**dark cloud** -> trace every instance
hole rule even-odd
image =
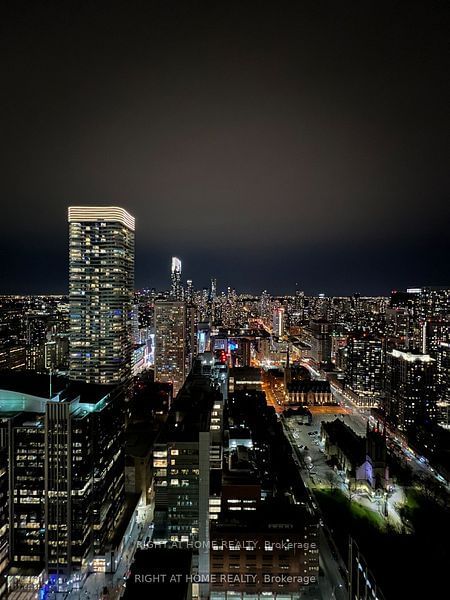
[[[233,2],[93,2],[85,3],[11,3],[2,20],[2,176],[0,191],[2,203],[0,280],[2,291],[64,290],[66,286],[66,207],[74,203],[114,203],[128,208],[137,218],[137,285],[165,285],[170,254],[180,254],[198,285],[206,284],[210,274],[242,289],[288,291],[298,281],[309,291],[351,292],[355,291],[382,292],[411,283],[448,283],[450,270],[444,258],[450,249],[446,230],[448,219],[448,77],[445,4],[440,2],[299,2],[270,4]]]

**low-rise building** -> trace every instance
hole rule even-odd
[[[366,437],[359,436],[339,418],[331,422],[322,422],[321,435],[327,457],[334,459],[338,468],[345,473],[350,489],[366,488],[370,490],[385,489],[389,486],[389,472],[387,464],[387,456],[385,430],[378,427],[371,429],[368,424]]]
[[[287,384],[287,396],[285,404],[288,405],[320,405],[335,404],[332,394],[329,382],[327,381],[313,380],[301,380],[297,381],[293,381]]]

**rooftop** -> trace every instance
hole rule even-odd
[[[210,378],[198,372],[194,368],[188,376],[183,386],[180,390],[170,409],[166,422],[156,439],[155,443],[166,443],[170,441],[187,442],[197,442],[199,431],[208,431],[209,427],[211,411],[214,405],[214,401],[219,393],[214,387]]]
[[[287,384],[287,388],[289,392],[293,392],[306,393],[310,392],[317,393],[331,393],[330,385],[329,381],[315,380],[299,380],[297,381],[293,381]]]
[[[358,435],[346,424],[340,419],[335,419],[334,421],[322,423],[322,427],[328,435],[330,442],[334,445],[336,445],[355,466],[363,463],[366,456],[366,438]]]

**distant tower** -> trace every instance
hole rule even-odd
[[[176,395],[183,384],[186,376],[186,306],[184,302],[180,301],[156,301],[155,306],[155,381],[164,382],[169,382],[173,384],[173,394]]]
[[[69,207],[68,213],[69,227],[69,293],[70,315],[70,352],[69,365],[70,379],[82,382],[100,384],[116,384],[126,380],[131,374],[132,320],[132,305],[134,289],[134,241],[135,219],[122,208],[107,206],[100,207],[88,206]]]
[[[186,293],[185,298],[187,303],[192,303],[194,298],[193,281],[189,278],[186,283]]]
[[[210,299],[213,300],[216,298],[217,292],[217,282],[216,278],[211,278],[210,295]]]
[[[171,296],[173,300],[182,300],[183,292],[182,288],[181,279],[182,264],[180,259],[176,257],[172,257],[171,268]]]
[[[285,311],[283,307],[275,307],[273,311],[273,334],[275,337],[280,338],[284,335],[284,321]]]

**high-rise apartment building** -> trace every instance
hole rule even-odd
[[[436,420],[436,361],[427,354],[400,351],[395,349],[387,354],[386,371],[386,390],[385,407],[388,419],[402,430],[412,432],[418,427],[432,423]]]
[[[69,369],[71,380],[100,384],[116,384],[127,380],[131,373],[132,333],[132,306],[134,286],[134,241],[135,219],[120,207],[76,206],[69,208],[69,291],[70,313],[70,346]]]
[[[331,363],[331,323],[325,319],[312,319],[310,325],[312,334],[311,341],[311,353],[314,359],[321,366],[325,368],[329,367]]]
[[[349,337],[347,346],[345,380],[346,378],[346,383],[360,398],[363,403],[370,405],[374,404],[380,397],[383,389],[384,377],[384,353],[383,342],[381,339],[365,335],[354,335]]]
[[[421,319],[433,318],[448,319],[450,315],[450,287],[425,287],[417,290],[418,294],[417,306],[418,316]]]
[[[438,388],[437,417],[438,423],[444,427],[449,428],[450,424],[450,343],[441,342],[437,359]]]
[[[175,397],[183,384],[186,377],[186,306],[184,302],[180,301],[157,301],[155,304],[154,314],[155,322],[155,381],[172,383],[173,387],[173,394]]]

